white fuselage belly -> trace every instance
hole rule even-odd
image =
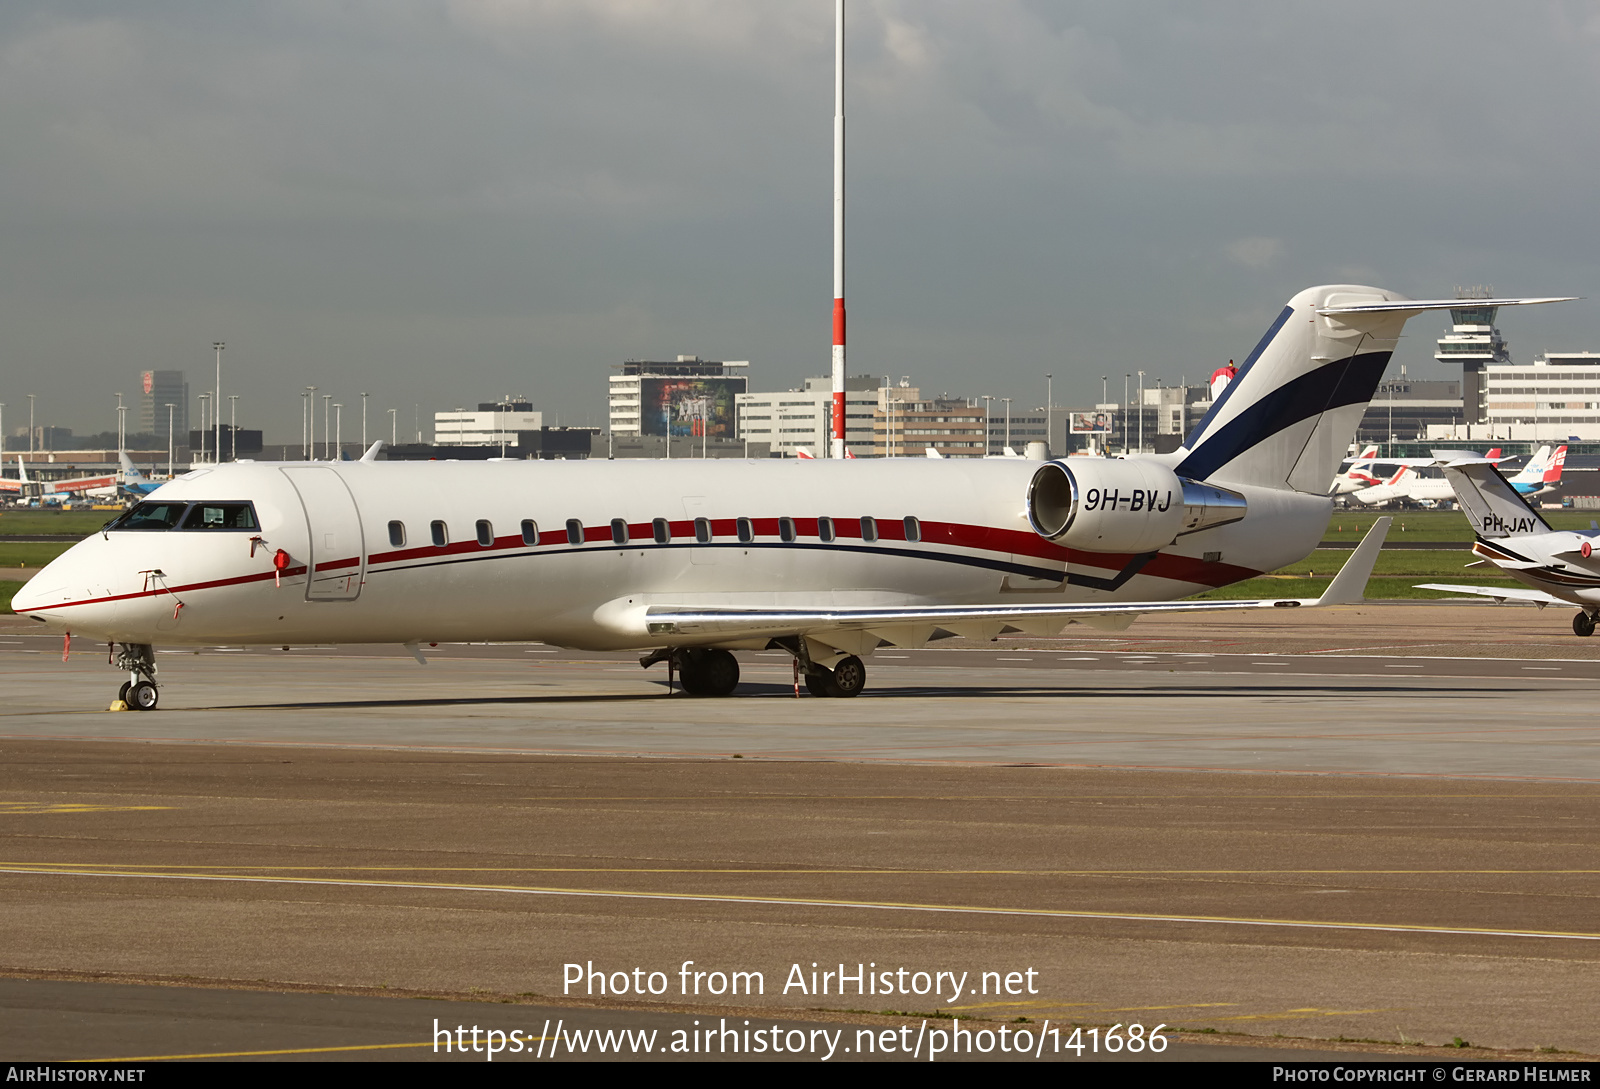
[[[1241,522],[1184,536],[1133,572],[1130,556],[1070,551],[1041,539],[1029,526],[1024,503],[1037,461],[897,459],[882,461],[393,462],[225,466],[165,485],[154,499],[253,502],[259,531],[126,531],[97,534],[76,545],[25,590],[27,611],[57,627],[107,641],[172,645],[533,640],[594,650],[657,646],[639,620],[644,606],[837,606],[1168,600],[1273,569],[1308,554],[1322,534],[1332,502],[1324,496],[1246,488],[1250,514]],[[831,544],[818,539],[818,516],[833,518],[839,534]],[[862,516],[876,519],[880,539],[867,543],[858,535]],[[651,520],[670,520],[671,543],[655,543]],[[435,548],[429,530],[436,520],[448,526],[448,545]],[[585,526],[584,543],[568,544],[568,519]],[[795,520],[797,540],[780,540],[779,518]],[[521,523],[537,522],[539,544],[523,544]],[[629,541],[614,543],[611,520],[626,519]],[[710,520],[711,541],[696,541],[695,518]],[[478,521],[492,524],[493,544],[478,545]],[[391,545],[389,523],[403,523],[406,543]],[[917,518],[921,540],[905,540],[906,517]],[[274,581],[273,556],[288,553],[288,568]],[[753,541],[738,539],[740,518],[752,519]],[[339,493],[340,480],[354,504],[317,499]]]

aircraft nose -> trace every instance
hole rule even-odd
[[[95,596],[91,586],[92,564],[85,563],[85,557],[74,555],[76,546],[43,568],[12,597],[11,608],[15,614],[47,622],[55,626],[72,626],[71,622],[86,618],[84,609],[69,607]]]

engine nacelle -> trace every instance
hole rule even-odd
[[[1053,461],[1037,470],[1028,489],[1027,510],[1031,526],[1041,537],[1067,547],[1099,552],[1149,552],[1171,544],[1178,536],[1240,520],[1247,514],[1246,499],[1234,492],[1179,477],[1165,466],[1150,460],[1084,459],[1072,462]]]

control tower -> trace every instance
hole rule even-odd
[[[1463,369],[1461,389],[1463,420],[1468,423],[1487,423],[1488,415],[1486,368],[1492,364],[1503,365],[1511,363],[1508,346],[1495,325],[1498,307],[1472,305],[1471,300],[1494,298],[1492,287],[1480,287],[1458,288],[1455,295],[1464,305],[1449,309],[1453,323],[1449,332],[1439,339],[1435,359],[1442,362],[1459,363]]]

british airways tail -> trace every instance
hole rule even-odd
[[[1422,312],[1463,306],[1462,300],[1415,301],[1385,290],[1356,285],[1327,285],[1302,291],[1289,301],[1207,414],[1178,451],[1175,472],[1185,478],[1326,495],[1380,381],[1407,319]],[[1474,300],[1473,305],[1501,306],[1563,301],[1557,298]]]

